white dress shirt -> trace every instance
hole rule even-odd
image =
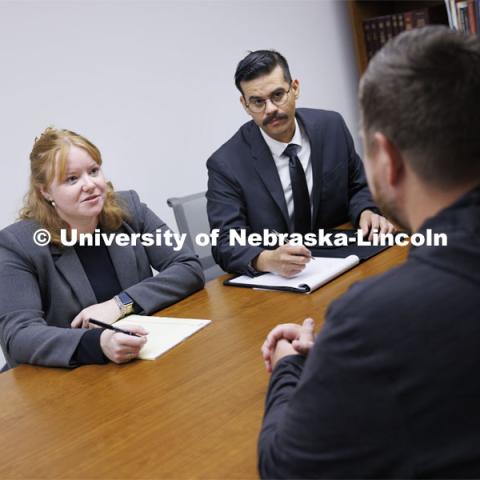
[[[293,137],[289,143],[284,143],[276,140],[267,135],[261,128],[261,133],[271,152],[278,172],[283,189],[287,206],[290,222],[290,229],[293,230],[294,220],[293,216],[294,212],[293,194],[291,184],[289,166],[289,158],[283,153],[289,144],[294,144],[300,147],[297,154],[305,173],[308,190],[311,198],[313,179],[311,161],[311,149],[309,139],[301,126],[295,118],[295,132]],[[311,214],[313,211],[313,201],[310,202],[311,210]]]

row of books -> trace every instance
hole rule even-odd
[[[401,13],[395,13],[368,19],[363,21],[363,27],[368,60],[390,39],[403,31],[431,24],[448,24],[451,28],[468,33],[480,33],[480,0],[444,0],[445,7],[441,4],[426,8],[418,9]]]
[[[369,19],[363,21],[363,27],[368,60],[391,38],[406,30],[424,26],[430,23],[430,13],[428,8],[424,8],[417,10],[376,17]]]
[[[446,7],[448,16],[449,26],[457,30],[469,33],[476,33],[479,31],[480,21],[480,0],[445,0]]]

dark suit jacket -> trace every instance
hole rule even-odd
[[[86,329],[72,329],[69,324],[83,308],[98,303],[85,272],[73,247],[56,248],[52,246],[40,247],[33,242],[33,234],[39,227],[34,221],[24,220],[11,225],[0,232],[0,341],[8,366],[12,367],[20,363],[27,363],[49,366],[70,367],[69,362]],[[201,265],[193,253],[187,249],[175,252],[172,247],[162,246],[143,247],[139,242],[136,246],[121,247],[114,244],[107,247],[121,287],[147,315],[175,302],[201,288],[204,282]],[[125,204],[130,216],[119,231],[129,233],[146,233],[169,229],[145,204],[141,203],[135,191],[117,193]],[[160,272],[153,277],[151,267]]]
[[[287,356],[279,362],[271,377],[263,426],[259,441],[259,467],[262,478],[480,478],[480,382],[478,378],[480,361],[480,187],[426,222],[423,228],[448,233],[448,247],[412,247],[407,263],[382,275],[355,285],[329,309],[324,327],[306,361],[301,356]]]
[[[241,127],[237,133],[208,159],[207,166],[209,175],[207,197],[207,208],[211,229],[220,229],[220,238],[217,246],[212,248],[214,258],[225,271],[245,273],[248,265],[263,249],[259,247],[228,246],[228,230],[246,228],[248,232],[263,233],[263,228],[281,232],[289,232],[289,221],[287,207],[283,190],[275,163],[268,147],[255,123],[251,121]],[[309,109],[297,109],[297,119],[303,125],[311,145],[311,158],[313,178],[313,188],[311,196],[313,207],[312,225],[314,233],[320,228],[334,227],[349,220],[356,225],[363,209],[376,209],[367,186],[361,161],[354,149],[352,138],[341,116],[337,112]]]

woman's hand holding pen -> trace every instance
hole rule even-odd
[[[145,344],[147,340],[146,336],[148,333],[143,327],[135,325],[128,326],[128,331],[133,332],[139,336],[134,336],[116,332],[105,328],[100,337],[100,344],[105,356],[115,363],[119,364],[128,362],[137,357],[141,349]]]
[[[311,252],[303,245],[297,246],[286,244],[288,245],[283,245],[274,250],[265,250],[258,255],[253,265],[256,270],[262,272],[273,272],[285,277],[292,277],[302,272],[306,265],[312,258]]]
[[[75,317],[71,323],[71,328],[93,328],[93,325],[89,324],[89,319],[94,318],[102,321],[106,323],[112,324],[122,316],[120,309],[114,299],[110,299],[110,300],[97,304],[92,305],[85,308]]]

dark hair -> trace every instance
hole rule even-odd
[[[480,134],[478,130],[480,123],[480,39],[476,36],[471,36],[451,30],[443,26],[430,26],[403,33],[391,40],[371,61],[360,83],[359,96],[362,115],[362,123],[368,145],[375,131],[382,132],[405,156],[412,168],[423,180],[439,186],[447,187],[470,182],[476,178],[480,181]]]
[[[264,75],[271,73],[277,66],[281,67],[283,71],[285,80],[289,83],[293,80],[292,79],[287,61],[279,52],[272,50],[258,50],[249,53],[246,57],[241,60],[237,66],[235,74],[235,84],[239,91],[244,95],[239,82],[252,80]]]

